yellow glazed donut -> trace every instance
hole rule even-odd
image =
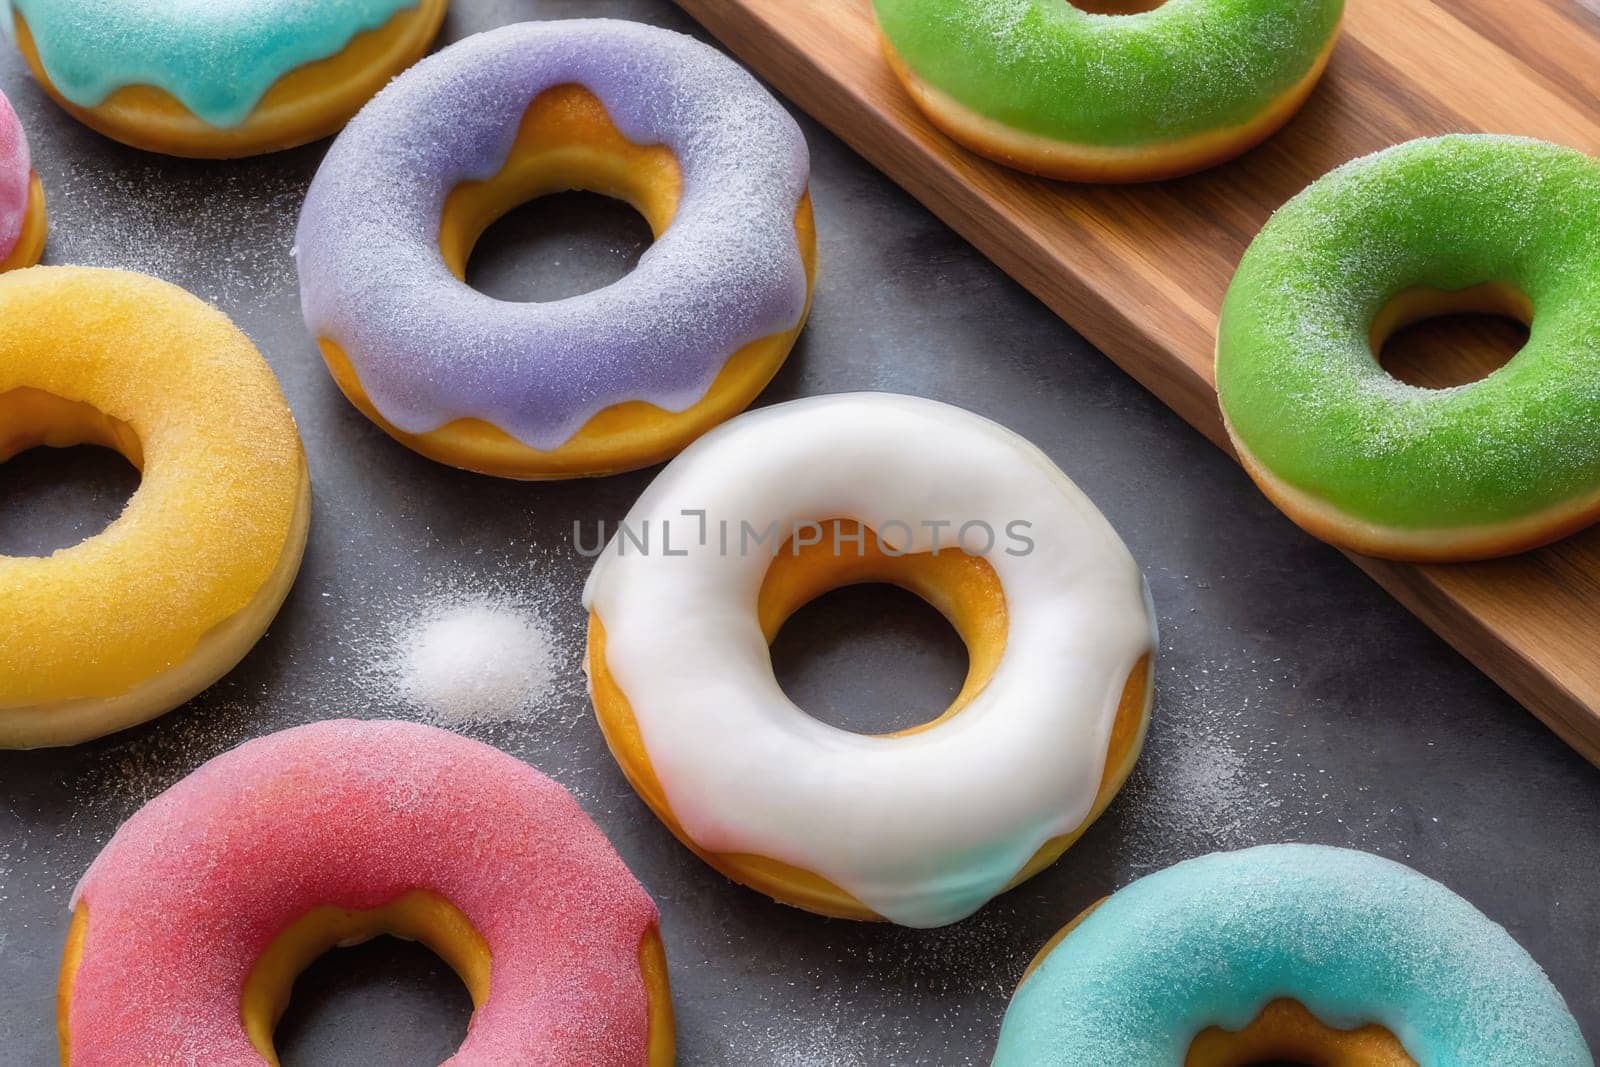
[[[926,927],[955,922],[1055,861],[1103,811],[1129,774],[1145,735],[1153,692],[1154,621],[1139,569],[1104,518],[1039,450],[993,423],[945,404],[888,394],[844,394],[777,405],[733,419],[692,444],[651,484],[597,563],[584,596],[590,611],[587,668],[598,721],[616,760],[640,796],[683,843],[723,874],[783,902],[825,915]],[[821,723],[787,700],[774,678],[767,646],[793,611],[831,588],[862,582],[889,582],[918,594],[948,617],[968,647],[970,673],[951,706],[930,723],[891,735],[862,736]]]
[[[357,408],[395,439],[431,459],[479,472],[527,480],[602,475],[658,463],[751,402],[783,364],[808,314],[817,257],[805,141],[793,119],[753,77],[717,51],[681,34],[611,19],[516,24],[466,39],[418,64],[373,100],[335,142],[308,192],[296,239],[304,318],[340,388]],[[607,287],[549,303],[494,300],[465,284],[468,258],[483,229],[517,203],[575,187],[627,200],[646,218],[657,240],[630,273]]]
[[[294,147],[335,133],[385,83],[425,54],[446,13],[448,0],[345,0],[315,3],[292,0],[169,0],[159,3],[119,0],[0,0],[0,15],[38,82],[62,107],[86,125],[115,140],[150,151],[197,158],[237,158]]]
[[[298,572],[308,526],[311,487],[298,433],[275,377],[247,338],[219,312],[173,285],[136,274],[83,268],[35,267],[0,278],[0,461],[38,445],[96,444],[115,449],[142,472],[140,485],[120,517],[96,536],[46,557],[0,557],[0,747],[30,747],[76,743],[144,721],[183,703],[231,669],[266,630]]]

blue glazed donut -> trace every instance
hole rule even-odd
[[[1333,1035],[1386,1029],[1405,1051],[1336,1062],[1414,1063],[1432,1067],[1590,1067],[1595,1063],[1562,997],[1530,956],[1500,927],[1447,888],[1399,864],[1360,852],[1309,845],[1278,845],[1199,857],[1146,877],[1112,895],[1048,945],[1017,990],[1002,1026],[994,1067],[1107,1064],[1182,1065],[1208,1027],[1243,1032],[1275,1002],[1296,1001]],[[1272,1048],[1232,1062],[1317,1056],[1317,1050]]]
[[[448,0],[107,0],[0,0],[0,28],[16,45],[41,86],[74,117],[107,136],[139,148],[183,156],[229,158],[293,147],[333,133],[392,77],[423,55],[445,16]]]

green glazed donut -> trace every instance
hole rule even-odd
[[[1016,0],[873,0],[887,56],[919,105],[946,133],[980,153],[1029,171],[1076,180],[1148,180],[1200,169],[1244,152],[1283,125],[1310,93],[1326,63],[1342,17],[1344,0]],[[1092,13],[1086,9],[1135,11],[1131,14]]]
[[[1304,528],[1342,547],[1393,558],[1441,561],[1504,555],[1553,540],[1600,518],[1600,162],[1571,149],[1521,138],[1457,135],[1408,143],[1346,165],[1313,184],[1274,215],[1247,251],[1225,297],[1219,325],[1216,378],[1224,418],[1241,458],[1262,489]],[[1475,308],[1524,317],[1531,329],[1528,343],[1510,362],[1479,382],[1438,390],[1404,384],[1383,371],[1374,354],[1394,328],[1441,311]]]

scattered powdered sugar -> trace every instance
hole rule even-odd
[[[265,693],[248,689],[231,677],[223,679],[213,690],[160,717],[158,728],[123,732],[102,743],[74,784],[75,809],[85,818],[115,826],[205,761],[264,731],[263,713],[271,703]]]
[[[1293,753],[1282,751],[1282,740],[1253,726],[1251,701],[1293,686],[1292,677],[1247,659],[1243,666],[1216,664],[1201,668],[1198,681],[1181,677],[1174,666],[1158,685],[1158,716],[1143,754],[1124,790],[1143,815],[1127,830],[1137,856],[1161,857],[1175,840],[1194,850],[1240,848],[1261,840],[1297,834],[1305,784]]]
[[[784,1011],[782,1004],[763,1004],[761,1012],[736,1012],[721,1021],[726,1027],[720,1041],[720,1054],[712,1053],[708,1059],[718,1067],[757,1062],[775,1067],[864,1067],[877,1061],[881,1038],[870,1029],[851,1024],[841,1004],[829,1004],[832,1009],[815,1018]],[[805,995],[818,996],[814,990],[805,989]]]
[[[881,923],[858,929],[861,936],[829,939],[785,922],[777,934],[767,929],[758,954],[743,940],[726,944],[727,953],[744,956],[768,992],[754,1003],[739,991],[750,988],[750,972],[721,977],[724,999],[713,984],[701,1002],[727,1005],[705,1019],[718,1036],[695,1060],[711,1067],[739,1067],[754,1063],[776,1067],[869,1067],[935,1063],[945,1067],[976,1067],[980,1060],[969,1052],[992,1042],[994,1028],[1034,946],[1018,951],[1018,930],[1027,924],[1016,899],[1002,898],[963,922],[923,931]],[[981,1013],[967,1010],[978,997],[991,1009]],[[1044,907],[1056,912],[1058,902],[1047,893]],[[809,943],[801,950],[789,938],[804,937]],[[752,924],[749,936],[761,936]]]
[[[1269,645],[1218,620],[1215,607],[1232,594],[1213,593],[1213,584],[1229,581],[1229,575],[1212,570],[1202,576],[1156,567],[1150,576],[1158,602],[1165,606],[1160,620],[1162,645],[1157,654],[1156,704],[1143,750],[1108,818],[1123,841],[1122,861],[1130,874],[1143,874],[1171,864],[1173,856],[1244,847],[1271,840],[1294,840],[1337,833],[1321,817],[1326,802],[1315,795],[1330,784],[1303,732],[1319,699],[1302,691],[1304,665],[1268,654]]]
[[[578,607],[576,590],[549,580],[541,561],[531,573],[520,567],[489,575],[448,571],[393,589],[378,583],[364,592],[336,597],[337,632],[329,635],[333,646],[328,662],[336,676],[316,697],[317,702],[409,718],[462,731],[505,748],[528,736],[522,726],[561,731],[589,713],[581,665],[587,617]]]
[[[245,162],[225,171],[205,164],[179,164],[142,157],[118,158],[111,164],[101,158],[67,158],[45,176],[52,212],[69,212],[68,224],[51,228],[50,261],[135,271],[177,282],[207,301],[225,306],[258,304],[264,295],[293,287],[292,226],[304,194],[304,179],[298,169]],[[78,205],[115,205],[115,210],[78,209]]]
[[[531,714],[554,681],[556,662],[549,631],[538,617],[501,602],[482,601],[451,606],[420,621],[403,641],[397,661],[399,691],[408,702],[440,723],[491,719],[506,720]]]

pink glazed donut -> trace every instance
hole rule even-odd
[[[43,250],[47,225],[42,186],[32,168],[28,144],[15,111],[5,96],[0,93],[0,271],[32,266],[37,263]]]
[[[303,726],[251,741],[212,760],[141,809],[114,835],[75,891],[57,1006],[63,1065],[200,1064],[210,1067],[277,1063],[271,1037],[296,974],[326,949],[385,933],[421,940],[457,969],[476,1005],[465,1042],[448,1063],[456,1067],[517,1065],[666,1065],[673,1060],[673,1024],[655,906],[606,840],[566,791],[530,767],[486,745],[435,728],[406,723],[339,720]]]

